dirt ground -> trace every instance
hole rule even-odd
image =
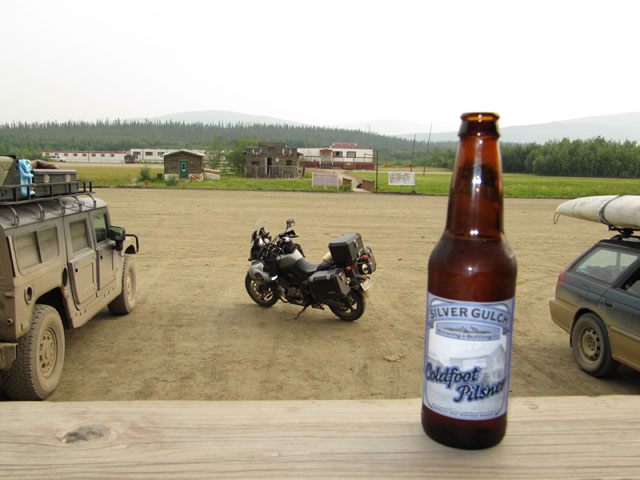
[[[106,309],[84,327],[66,332],[67,352],[62,381],[50,401],[95,400],[152,400],[367,399],[420,397],[424,341],[427,259],[444,226],[447,198],[410,195],[159,190],[151,189],[99,189],[97,195],[111,205],[112,222],[140,236],[141,250],[135,258],[137,273],[137,307],[125,317],[112,317]],[[549,319],[548,306],[559,271],[596,240],[609,235],[604,226],[566,218],[553,225],[553,212],[560,200],[506,199],[505,204],[506,235],[519,261],[511,391],[516,396],[640,394],[640,374],[623,366],[612,380],[599,380],[582,373],[573,361],[567,335]],[[341,322],[328,310],[308,310],[296,319],[300,308],[279,302],[268,310],[254,304],[243,289],[252,228],[257,219],[267,219],[272,233],[279,233],[290,216],[296,219],[296,230],[308,259],[318,262],[326,252],[328,243],[342,233],[358,232],[375,253],[378,264],[364,316],[353,323]]]

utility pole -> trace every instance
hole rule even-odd
[[[378,190],[378,174],[379,170],[378,163],[379,154],[379,150],[376,149],[375,154],[375,166],[376,170],[375,179],[375,191],[377,194]]]
[[[427,145],[425,155],[425,162],[423,168],[423,176],[426,172],[426,168],[428,157],[429,148],[430,144],[430,140],[432,128],[432,123],[431,123],[429,132]]]
[[[416,134],[414,134],[413,145],[412,149],[412,153],[410,167],[410,172],[412,172],[413,162],[414,158],[415,146],[416,138]]]

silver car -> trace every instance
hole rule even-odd
[[[610,239],[599,241],[576,259],[570,266],[559,275],[556,287],[555,298],[550,300],[549,305],[552,320],[570,334],[570,342],[575,360],[582,370],[596,377],[605,377],[614,374],[620,362],[640,372],[640,241],[633,237],[617,235]]]

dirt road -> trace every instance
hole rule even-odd
[[[136,257],[138,292],[136,309],[126,317],[112,317],[106,310],[82,328],[67,332],[67,354],[62,382],[50,400],[200,399],[205,400],[266,399],[353,399],[421,397],[427,259],[444,226],[447,198],[405,195],[384,195],[341,193],[290,193],[132,189],[99,189],[97,195],[110,203],[113,223],[139,235],[142,249]],[[519,264],[511,387],[512,396],[630,394],[640,394],[640,374],[624,367],[613,380],[599,380],[582,373],[573,361],[566,334],[549,320],[547,301],[553,294],[557,275],[577,254],[608,233],[603,226],[565,218],[553,226],[553,210],[560,201],[512,199],[505,202],[506,233]],[[364,317],[352,323],[341,322],[329,310],[308,310],[296,320],[300,308],[280,303],[266,310],[251,302],[244,289],[250,234],[257,218],[267,219],[273,234],[281,231],[292,216],[308,259],[319,261],[331,240],[342,233],[358,232],[374,250],[378,264]]]

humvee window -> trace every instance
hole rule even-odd
[[[25,234],[20,235],[15,237],[15,247],[16,257],[19,269],[22,271],[40,263],[40,259],[37,246],[36,232],[30,232]]]
[[[58,257],[59,251],[57,228],[54,225],[54,227],[41,230],[37,232],[37,238],[39,246],[42,262],[46,262],[51,259]]]
[[[89,247],[86,228],[86,224],[84,220],[80,220],[69,224],[70,234],[71,232],[72,246],[73,252],[78,252],[84,249]]]
[[[22,271],[40,263],[45,262],[59,255],[59,250],[57,232],[57,228],[55,226],[36,232],[29,232],[15,237],[15,250],[19,269]]]
[[[103,214],[95,215],[94,218],[94,226],[96,237],[96,241],[99,243],[103,241],[107,240],[107,226],[106,217],[104,213]]]

